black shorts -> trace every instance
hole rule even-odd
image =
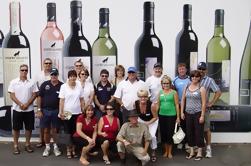
[[[34,123],[35,119],[34,114],[34,110],[29,112],[18,112],[15,110],[13,110],[13,130],[22,130],[23,128],[23,123],[25,126],[25,130],[34,130]]]

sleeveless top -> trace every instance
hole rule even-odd
[[[109,139],[107,140],[115,141],[119,128],[118,124],[117,121],[118,123],[118,118],[114,116],[113,119],[111,126],[106,116],[101,117],[103,118],[103,122],[104,122],[102,129],[102,132],[106,132],[107,136],[103,138]]]
[[[165,94],[162,89],[160,92],[160,99],[159,97],[160,102],[160,106],[159,115],[168,116],[176,116],[176,110],[174,96],[175,92],[173,89],[170,93],[166,94]]]
[[[149,100],[147,101],[146,108],[146,113],[144,114],[143,115],[140,111],[140,101],[138,100],[136,101],[135,102],[135,106],[137,111],[138,111],[140,119],[142,119],[144,121],[150,121],[153,117],[151,109],[152,102]]]
[[[190,91],[189,88],[186,88],[186,109],[185,111],[190,114],[194,114],[200,112],[201,112],[202,104],[201,100],[202,102],[201,96],[200,87],[194,91]]]
[[[97,125],[97,118],[95,117],[94,116],[88,124],[87,124],[85,120],[86,116],[82,114],[78,116],[76,124],[77,123],[82,123],[82,129],[81,129],[83,133],[84,133],[91,138],[92,138],[92,137],[94,130],[94,126]],[[78,131],[76,131],[73,136],[74,137],[80,137],[80,135],[76,132]]]

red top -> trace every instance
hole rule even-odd
[[[76,124],[77,123],[82,123],[82,132],[84,133],[91,138],[92,138],[92,136],[94,131],[94,127],[97,123],[97,121],[96,117],[93,117],[89,123],[87,125],[86,123],[86,119],[85,121],[86,116],[82,114],[78,116]],[[74,137],[80,137],[78,133],[76,132],[78,131],[76,131],[73,136]]]
[[[117,117],[113,117],[113,120],[111,126],[106,116],[101,117],[103,118],[103,123],[104,123],[102,128],[102,132],[106,132],[107,136],[103,138],[105,138],[109,140],[115,140],[119,129],[118,123],[118,119]],[[102,135],[101,137],[103,137]]]

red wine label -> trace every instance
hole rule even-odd
[[[75,62],[80,60],[80,58],[84,65],[84,68],[88,69],[88,70],[90,73],[91,61],[90,57],[85,57],[81,56],[83,57],[63,57],[63,77],[64,81],[66,81],[68,77],[66,76],[68,76],[68,72],[69,70],[73,70],[74,68],[74,64]]]
[[[198,52],[190,52],[190,71],[197,70],[198,58]]]
[[[59,73],[62,73],[62,54],[63,40],[57,40],[51,41],[45,40],[43,41],[42,42],[41,55],[42,61],[40,62],[43,62],[45,58],[49,58],[51,59],[53,63],[53,67],[56,67],[59,71]]]
[[[147,57],[149,58],[145,58],[145,79],[146,79],[152,75],[153,75],[153,72],[154,64],[158,63],[157,62],[157,58],[155,57]]]
[[[29,68],[30,70],[29,61],[30,63],[29,48],[3,48],[3,59],[4,83],[4,90],[5,104],[8,105],[12,105],[12,101],[9,96],[8,92],[7,92],[10,81],[18,77],[19,77],[19,71],[20,65],[25,64],[29,66]],[[29,75],[30,77],[30,74]]]
[[[103,55],[94,55],[92,61],[93,59],[93,69],[95,72],[94,71],[92,76],[94,83],[96,83],[100,81],[100,71],[103,69],[105,69],[109,71],[109,80],[113,80],[114,78],[115,72],[114,74],[114,69],[116,65],[116,56],[114,55],[107,56]]]

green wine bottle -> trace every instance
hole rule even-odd
[[[110,80],[114,78],[115,72],[114,74],[114,69],[117,64],[117,47],[110,35],[109,28],[109,9],[107,8],[100,8],[99,13],[99,34],[92,47],[93,58],[93,62],[92,65],[93,70],[92,74],[93,82],[96,83],[100,80],[100,71],[103,69],[107,69],[109,72],[109,78]]]
[[[214,35],[210,40],[208,43],[207,47],[206,52],[208,67],[208,76],[213,78],[220,88],[222,92],[222,94],[220,98],[217,102],[218,105],[225,105],[229,104],[229,98],[230,76],[230,72],[231,68],[230,61],[231,48],[229,43],[227,39],[225,38],[224,33],[224,10],[222,9],[217,9],[215,12],[215,22]],[[212,97],[212,95],[209,96]]]
[[[239,80],[239,104],[248,105],[250,105],[251,103],[251,99],[250,95],[251,89],[251,20],[250,22],[249,32],[248,36],[243,54],[240,67]]]

